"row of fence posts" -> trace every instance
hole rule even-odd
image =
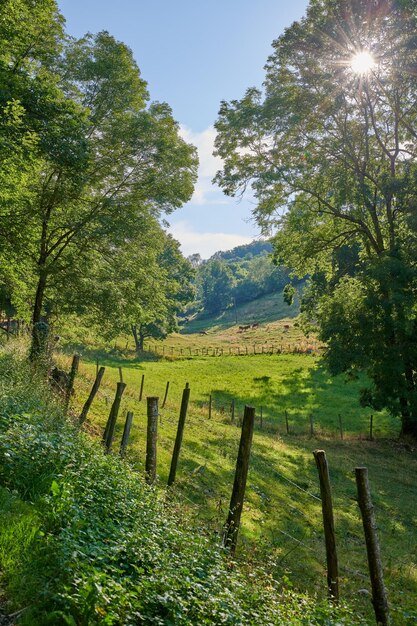
[[[311,437],[315,437],[315,426],[313,413],[308,416],[309,422],[309,432]],[[235,416],[236,406],[235,401],[233,398],[230,403],[230,419],[233,424],[235,421]],[[213,398],[212,394],[209,394],[208,403],[208,419],[212,419],[213,405]],[[341,414],[338,414],[338,422],[340,437],[342,441],[344,438],[343,422]],[[284,413],[286,432],[289,436],[291,433],[289,419],[287,409]],[[373,442],[373,415],[370,415],[369,428],[369,439]],[[259,424],[261,430],[264,424],[263,413],[263,406],[260,406],[259,413]],[[223,407],[221,412],[224,412]],[[167,383],[168,387],[169,383]]]
[[[242,346],[229,346],[229,348],[210,346],[198,348],[173,346],[169,347],[153,345],[144,346],[144,351],[151,352],[157,355],[173,357],[177,355],[180,357],[205,356],[215,356],[234,355],[241,356],[253,354],[253,355],[272,354],[302,354],[306,353],[310,354],[318,351],[319,347],[315,345],[295,343],[293,344],[280,344],[279,346],[274,344],[264,344],[255,343]]]
[[[100,366],[97,360],[96,367],[96,378],[88,398],[84,406],[79,419],[81,424],[84,422],[96,394],[99,388],[104,374],[105,368]],[[65,405],[67,410],[72,392],[75,378],[79,364],[79,356],[74,354],[70,372],[68,385],[65,397]],[[309,428],[311,437],[315,436],[315,427],[313,414],[309,414]],[[343,419],[339,412],[338,417],[339,433],[342,441],[344,438]],[[235,413],[236,409],[235,400],[232,399],[230,405],[230,412],[232,424],[235,422]],[[213,410],[213,399],[212,394],[209,394],[208,407],[208,418],[211,419]],[[284,413],[286,432],[289,436],[291,433],[288,413],[286,409]],[[371,413],[369,423],[369,439],[373,442],[373,416]],[[142,374],[140,386],[139,401],[142,401],[144,386],[145,374]],[[167,381],[162,406],[164,409],[168,397],[170,382]],[[260,423],[260,428],[263,429],[263,408],[261,405],[259,413]],[[120,382],[123,382],[122,368],[119,367]]]
[[[372,602],[377,623],[386,626],[390,625],[389,607],[384,583],[382,563],[375,516],[369,485],[367,467],[356,467],[355,472],[358,496],[358,503],[361,514],[365,538],[372,591]],[[246,488],[255,420],[255,407],[245,406],[243,416],[240,439],[233,486],[227,518],[223,530],[223,546],[229,550],[231,554],[235,554]],[[326,554],[328,595],[331,602],[339,602],[339,573],[329,469],[325,453],[322,449],[313,451],[319,477]],[[147,399],[147,430],[145,476],[147,482],[150,486],[155,482],[157,465],[158,406],[159,398],[150,395]],[[190,388],[187,382],[183,391],[179,419],[168,480],[169,487],[174,484],[182,442],[190,396]],[[126,385],[123,381],[122,369],[119,368],[120,380],[117,384],[116,392],[103,435],[103,441],[106,453],[110,452],[114,438],[115,428],[122,398]],[[102,380],[105,368],[97,368],[95,381],[78,419],[79,426],[83,424]],[[74,354],[64,401],[67,411],[79,363],[79,357]],[[128,410],[121,441],[120,456],[125,455],[134,414]],[[167,383],[163,403],[164,407],[168,395],[169,383]],[[212,410],[212,395],[209,397],[209,418]],[[339,414],[341,437],[343,439],[342,418]],[[144,375],[142,375],[140,397],[143,393]],[[234,421],[234,401],[232,401],[231,413]],[[286,411],[286,420],[288,432],[288,416]],[[370,430],[372,438],[372,415]]]

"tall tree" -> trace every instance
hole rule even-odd
[[[179,249],[179,243],[166,233],[155,218],[144,215],[140,232],[134,236],[128,238],[117,248],[112,245],[94,252],[94,262],[90,259],[88,273],[76,265],[65,290],[57,290],[53,295],[54,305],[59,307],[60,318],[67,311],[72,312],[76,311],[85,324],[94,326],[96,333],[109,340],[116,338],[122,333],[133,333],[137,354],[143,352],[144,340],[149,337],[160,339],[177,329],[177,315],[194,296],[192,281],[194,271],[189,261],[183,257]]]
[[[136,236],[142,227],[144,217],[152,219],[177,208],[191,196],[196,173],[197,161],[195,149],[180,138],[168,104],[160,103],[148,104],[148,93],[130,49],[103,31],[96,36],[88,35],[82,40],[65,42],[63,53],[52,55],[48,61],[54,77],[55,108],[47,113],[48,132],[38,138],[40,168],[30,184],[30,194],[20,215],[12,207],[5,211],[5,224],[12,225],[16,253],[26,259],[36,280],[33,297],[32,320],[34,327],[45,312],[45,300],[50,290],[64,284],[75,263],[86,269],[89,261],[101,247],[115,249],[128,239]]]
[[[29,207],[34,195],[32,183],[40,174],[42,163],[41,156],[50,152],[54,143],[54,133],[59,124],[72,118],[75,105],[64,98],[57,84],[58,78],[53,66],[62,50],[63,34],[63,18],[58,12],[55,0],[41,0],[34,2],[27,0],[5,0],[0,5],[0,234],[0,281],[14,302],[21,317],[28,314],[29,285],[34,278],[32,269],[27,262],[27,256],[32,244],[29,228],[22,228],[30,220]]]
[[[273,45],[274,50],[266,65],[265,93],[250,88],[242,100],[222,104],[217,125],[217,151],[226,164],[216,178],[228,194],[236,194],[251,184],[258,200],[255,216],[262,226],[277,229],[275,244],[278,256],[300,276],[310,273],[313,283],[308,299],[328,344],[327,360],[333,372],[345,371],[353,375],[358,368],[366,369],[372,382],[362,395],[363,401],[379,408],[385,406],[401,417],[403,432],[417,434],[417,319],[415,305],[417,290],[417,260],[414,251],[416,232],[417,80],[416,12],[414,3],[407,0],[312,0],[305,18],[291,26]],[[358,250],[353,269],[341,271],[341,249]]]

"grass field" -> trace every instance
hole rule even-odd
[[[193,334],[202,331],[213,331],[240,325],[251,324],[255,322],[265,324],[281,319],[291,319],[296,317],[299,312],[299,298],[296,296],[292,305],[290,306],[285,303],[283,298],[282,291],[278,293],[272,293],[249,302],[240,305],[236,308],[232,307],[227,309],[217,316],[196,316],[188,321],[184,326],[182,330],[183,334]]]
[[[416,624],[415,598],[417,593],[417,517],[415,503],[415,486],[417,482],[417,459],[415,449],[397,442],[399,422],[384,413],[374,415],[374,441],[368,441],[370,411],[359,406],[356,396],[362,381],[346,384],[342,378],[330,379],[312,355],[260,355],[211,357],[141,362],[110,358],[100,360],[106,369],[103,387],[92,409],[87,427],[95,434],[100,434],[107,418],[119,373],[117,367],[123,365],[123,377],[127,385],[121,412],[123,417],[128,409],[135,413],[128,459],[143,473],[146,430],[146,400],[139,401],[140,381],[144,374],[144,396],[157,395],[162,400],[168,380],[170,385],[166,407],[160,410],[158,453],[158,474],[161,487],[166,483],[175,435],[182,390],[187,381],[191,389],[191,401],[180,458],[175,489],[178,496],[192,512],[202,529],[220,533],[227,512],[240,432],[237,422],[246,403],[257,408],[257,423],[253,444],[247,494],[243,515],[239,552],[249,566],[253,559],[263,560],[277,576],[287,576],[297,588],[325,594],[325,566],[318,482],[312,452],[316,447],[325,449],[329,460],[334,499],[343,595],[355,603],[359,610],[371,617],[365,548],[358,509],[355,499],[354,466],[368,466],[379,527],[386,577],[395,624]],[[83,358],[72,409],[76,414],[84,401],[95,374],[95,364]],[[211,393],[213,402],[212,420],[208,420],[208,400]],[[235,401],[235,423],[231,422],[230,406]],[[313,415],[314,437],[310,435],[310,415]],[[121,417],[116,437],[119,442],[123,421]],[[290,434],[286,434],[285,411],[288,415]],[[339,432],[340,414],[343,428],[343,441]],[[263,421],[260,425],[261,406]]]

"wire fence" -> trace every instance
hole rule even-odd
[[[324,576],[326,570],[320,513],[321,501],[319,487],[312,479],[311,471],[300,466],[299,479],[295,479],[286,466],[281,467],[279,457],[273,459],[255,446],[253,451],[257,480],[250,483],[251,491],[259,496],[259,541],[269,542],[276,552],[275,567],[284,572],[288,563],[303,570],[303,575],[312,579],[318,573]],[[228,505],[228,499],[224,484],[216,484],[206,467],[213,464],[213,443],[201,436],[197,454],[193,447],[189,451],[193,462],[182,465],[178,495],[186,501],[188,506],[198,509],[202,506],[211,510],[211,516],[206,516],[208,529],[216,531],[224,521]],[[215,453],[227,461],[226,465],[233,465],[244,407],[243,403],[230,399],[226,401],[214,393],[208,393],[205,400],[190,404],[186,427],[202,433],[209,429],[216,430]],[[344,535],[339,531],[338,539],[344,556],[340,561],[341,576],[349,576],[359,585],[363,586],[367,576],[358,556],[364,550],[356,498],[345,494],[343,499],[339,497],[335,508],[337,520],[343,521]],[[339,420],[335,418],[335,428],[326,432],[315,418],[291,419],[284,410],[279,417],[265,414],[264,407],[257,407],[256,432],[282,437],[286,435],[321,436],[343,439],[346,435]],[[160,445],[168,454],[172,448],[172,436],[178,421],[179,397],[170,398],[159,416]],[[147,398],[139,399],[138,385],[135,389],[126,390],[122,411],[126,411],[133,401],[143,407],[134,422],[136,430],[144,441],[146,433],[145,407]],[[389,521],[380,525],[379,531],[384,543],[392,539],[393,525],[407,529],[411,522],[397,512],[393,516],[390,512]],[[411,578],[417,574],[417,566],[408,556],[408,550],[402,555],[389,555],[391,572],[399,572],[408,566]],[[286,491],[291,493],[291,502],[283,505],[277,489],[265,492],[269,481],[280,482]],[[109,409],[114,396],[114,390],[102,387],[99,391],[97,399]],[[86,393],[91,384],[91,375],[84,370],[78,380],[78,388]],[[367,418],[364,422],[364,438],[373,439],[373,419]],[[355,565],[349,560],[348,553],[356,551]],[[376,513],[382,517],[385,511],[381,507]],[[291,555],[298,551],[295,565]],[[244,509],[250,514],[251,505]],[[233,424],[237,430],[229,430]],[[417,550],[417,544],[409,547]]]
[[[160,345],[156,343],[148,343],[144,345],[144,351],[157,356],[169,358],[215,357],[228,356],[232,355],[237,356],[285,354],[319,354],[324,350],[323,346],[317,342],[283,342],[279,343],[261,342],[253,342],[238,345],[218,346],[170,346]]]

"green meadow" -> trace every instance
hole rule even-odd
[[[90,412],[85,428],[95,436],[100,436],[105,425],[122,367],[123,380],[127,385],[120,412],[113,452],[117,454],[126,410],[135,413],[127,457],[129,462],[143,474],[146,443],[146,396],[158,396],[160,408],[158,440],[158,484],[164,489],[168,475],[184,383],[190,384],[191,397],[174,491],[181,504],[189,510],[203,532],[220,533],[225,520],[232,486],[240,432],[239,425],[245,403],[256,407],[256,424],[237,556],[246,567],[261,560],[274,575],[285,579],[296,588],[325,596],[326,578],[319,486],[312,451],[319,448],[327,452],[333,490],[340,568],[342,597],[353,603],[360,612],[372,618],[366,555],[353,471],[356,466],[367,466],[376,510],[388,591],[395,624],[417,624],[416,602],[417,586],[417,516],[414,504],[417,479],[417,459],[414,445],[398,441],[399,422],[385,413],[373,413],[373,440],[369,441],[370,411],[360,406],[357,397],[363,381],[346,382],[342,377],[331,378],[313,355],[265,355],[225,356],[142,361],[102,355],[98,363],[106,367],[102,386]],[[95,376],[96,363],[85,355],[82,360],[70,411],[75,417],[82,407]],[[161,407],[168,381],[169,391],[165,407]],[[144,379],[143,400],[139,400],[142,375]],[[69,357],[61,356],[61,363],[68,367]],[[209,420],[209,395],[212,399],[212,412]],[[230,409],[234,401],[234,420]]]

